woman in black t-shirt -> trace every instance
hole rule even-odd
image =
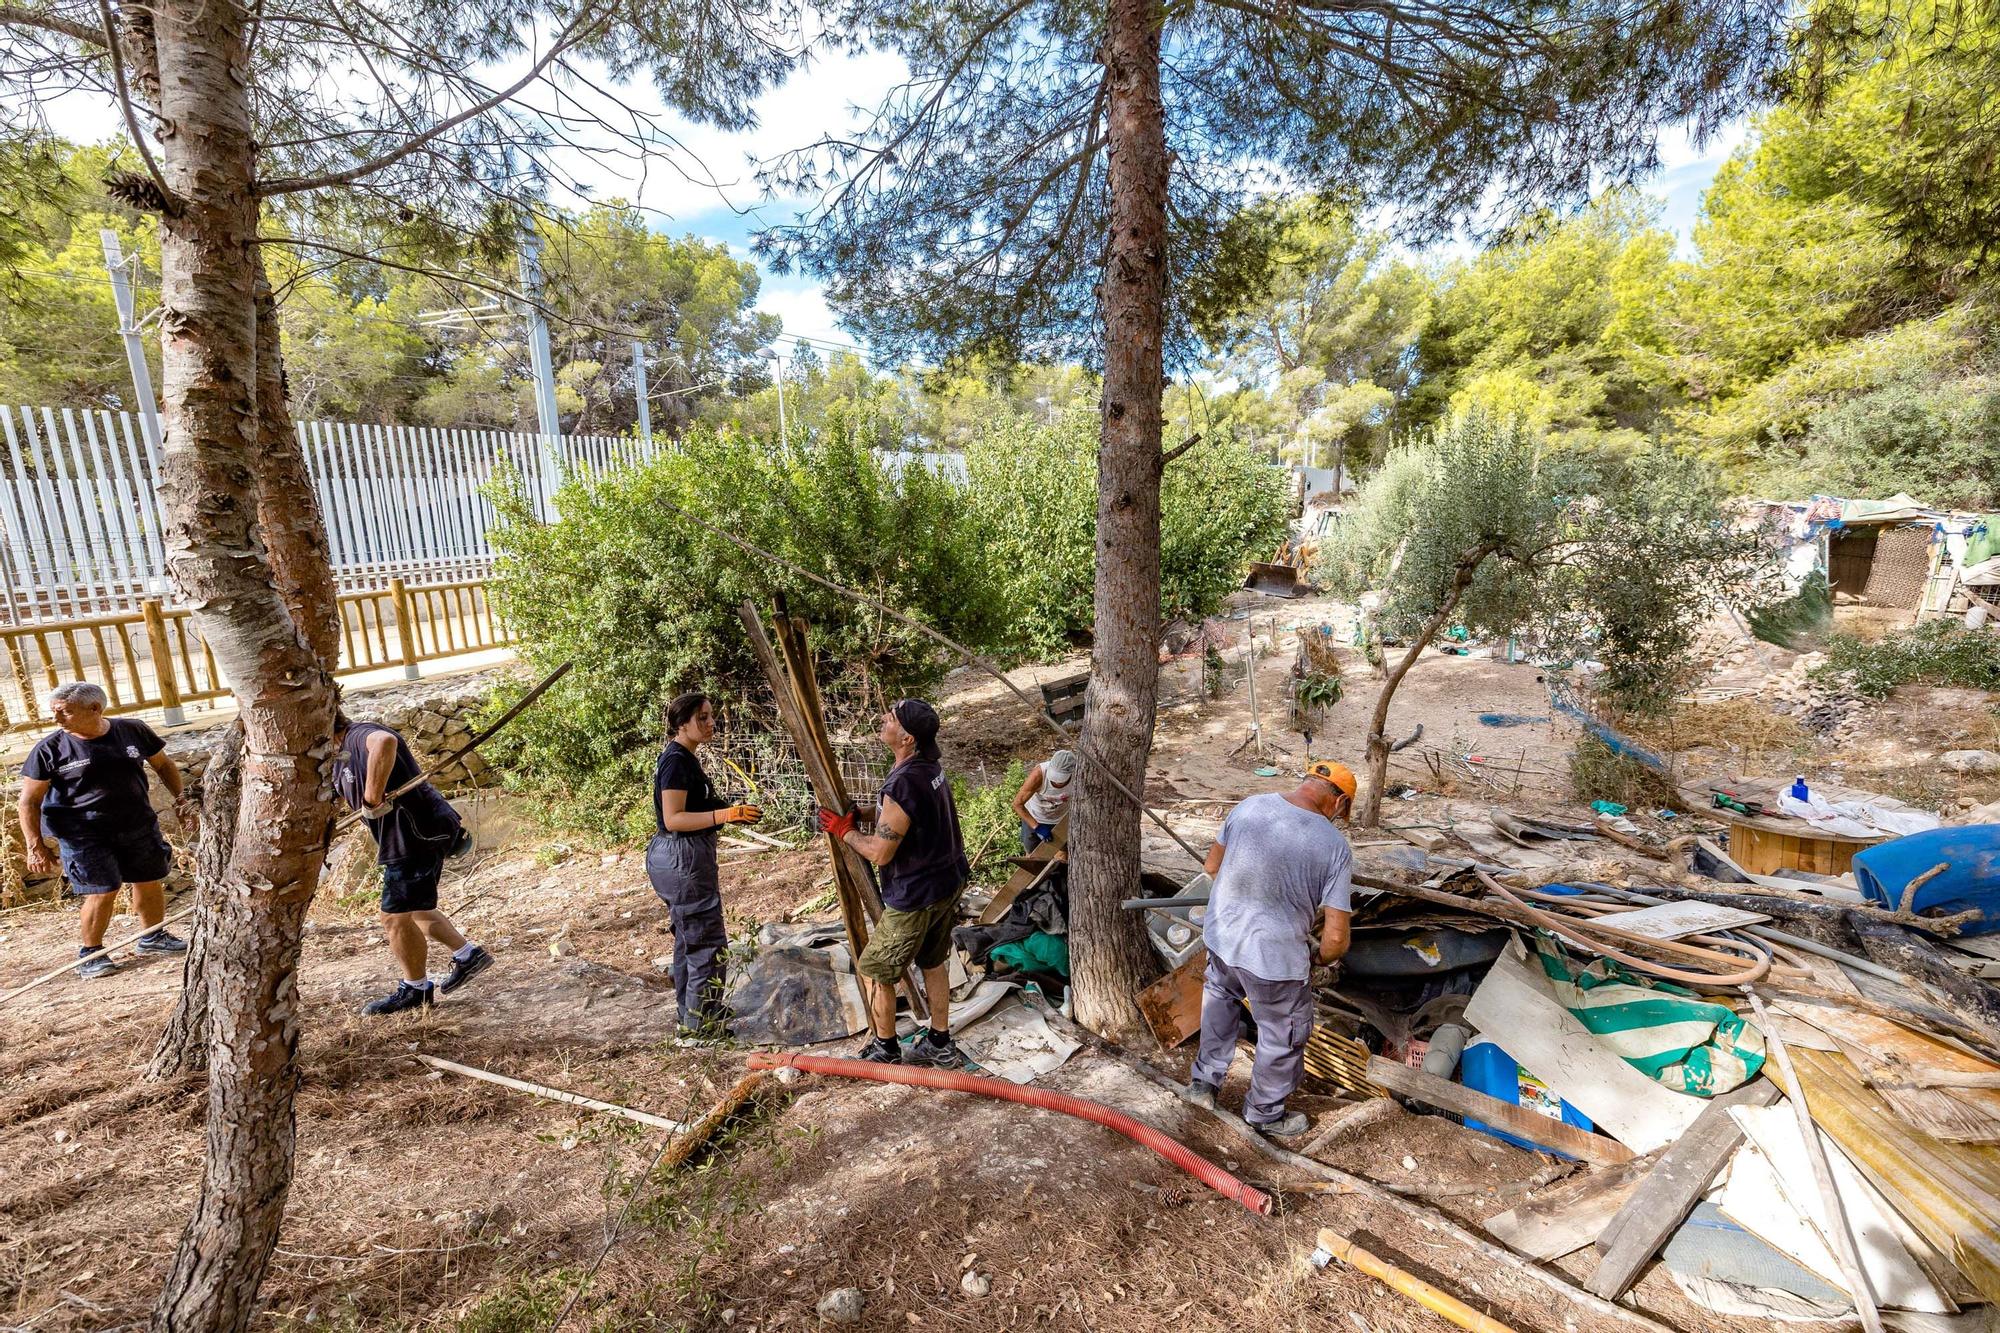
[[[728,1017],[721,998],[725,987],[724,956],[727,940],[720,895],[716,829],[723,824],[755,822],[762,812],[750,804],[729,806],[719,800],[694,751],[715,735],[713,707],[706,695],[694,691],[675,698],[668,707],[666,721],[670,740],[658,760],[654,780],[656,831],[647,848],[646,868],[653,889],[670,910],[675,946],[671,973],[677,1001],[682,1038],[720,1036]]]

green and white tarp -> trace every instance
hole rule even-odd
[[[1763,1033],[1730,1008],[1704,999],[1681,987],[1638,975],[1610,959],[1596,959],[1579,968],[1553,936],[1536,933],[1537,956],[1558,1000],[1594,1035],[1627,1062],[1669,1089],[1708,1098],[1730,1091],[1757,1075],[1767,1055]]]

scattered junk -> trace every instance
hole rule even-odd
[[[1049,1108],[1116,1129],[1256,1214],[1317,1191],[1391,1199],[1419,1224],[1556,1293],[1580,1317],[1664,1328],[1626,1301],[1647,1276],[1719,1318],[1858,1320],[1868,1331],[2000,1304],[2000,989],[2000,807],[1950,826],[1893,798],[1827,782],[1718,775],[1678,781],[1680,810],[1600,803],[1584,816],[1460,802],[1391,841],[1358,845],[1349,947],[1339,968],[1315,976],[1303,1090],[1339,1102],[1300,1152],[1265,1139],[1223,1108],[1208,1112],[1279,1172],[1318,1178],[1305,1186],[1238,1176],[1152,1126],[1043,1084],[1087,1043],[1170,1087],[1175,1077],[1084,1032],[1068,1019],[1070,893],[1062,833],[1031,856],[955,930],[953,1032],[977,1066],[963,1071],[876,1065],[784,1051],[753,1055],[750,1067],[875,1080]],[[735,976],[739,1036],[785,1048],[850,1036],[866,1026],[850,958],[866,925],[865,880],[854,879],[844,923],[767,929]],[[1423,1202],[1426,1189],[1380,1184],[1329,1165],[1329,1144],[1408,1112],[1441,1116],[1543,1158],[1476,1233]],[[1200,1031],[1210,879],[1148,873],[1124,907],[1140,913],[1164,971],[1134,998],[1162,1047],[1182,1047]],[[1356,1239],[1321,1230],[1314,1264],[1347,1264],[1464,1328],[1505,1330],[1465,1272],[1426,1261],[1411,1273],[1378,1231]],[[1619,753],[1664,771],[1661,757],[1552,690],[1553,704]],[[1542,724],[1544,717],[1494,713],[1491,726]],[[815,726],[809,690],[796,686],[801,726]]]
[[[1928,508],[1905,494],[1878,500],[1819,496],[1803,501],[1763,502],[1752,506],[1751,521],[1762,524],[1785,547],[1787,576],[1796,587],[1818,576],[1835,607],[1889,613],[1900,619],[1946,616],[1961,617],[1973,629],[1989,623],[2000,600],[2000,516]]]

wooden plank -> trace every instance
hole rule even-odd
[[[1602,1257],[1585,1288],[1612,1301],[1623,1295],[1673,1232],[1677,1230],[1744,1139],[1743,1129],[1729,1114],[1731,1107],[1766,1107],[1776,1100],[1779,1092],[1770,1079],[1758,1078],[1724,1095],[1710,1100],[1687,1132],[1672,1145],[1595,1242]]]
[[[1494,1036],[1513,1058],[1634,1153],[1650,1152],[1679,1138],[1694,1122],[1706,1104],[1702,1099],[1670,1090],[1640,1072],[1595,1038],[1554,996],[1513,946],[1502,954],[1474,994],[1465,1014],[1476,1030]]]
[[[1066,845],[1068,824],[1065,820],[1057,825],[1054,838],[1037,847],[1034,853],[1024,858],[1017,858],[1017,868],[1006,884],[999,890],[978,918],[978,924],[992,925],[1004,915],[1021,892],[1037,880],[1049,860]]]
[[[1597,1165],[1617,1165],[1633,1160],[1634,1153],[1619,1142],[1417,1069],[1375,1056],[1368,1061],[1368,1077],[1379,1086],[1412,1097],[1432,1106],[1493,1125],[1549,1149]]]
[[[1162,1045],[1169,1048],[1176,1047],[1200,1031],[1201,1021],[1202,987],[1208,958],[1206,948],[1198,948],[1182,965],[1139,992],[1136,999],[1142,1014]]]
[[[823,751],[812,742],[810,727],[780,663],[757,609],[746,600],[739,611],[748,632],[751,648],[766,676],[782,719],[800,754],[819,803],[827,809],[846,810],[851,805],[835,771],[828,771]],[[858,854],[830,836],[826,837],[834,873],[837,898],[854,958],[865,949],[870,930],[858,884],[863,880]]]
[[[1607,1168],[1575,1175],[1538,1194],[1531,1200],[1488,1219],[1483,1228],[1519,1254],[1544,1263],[1593,1244],[1650,1172],[1656,1158],[1649,1155]]]

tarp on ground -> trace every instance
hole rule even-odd
[[[1757,1075],[1766,1059],[1764,1035],[1729,1007],[1704,1000],[1686,989],[1636,974],[1612,960],[1599,958],[1580,969],[1554,939],[1538,932],[1535,940],[1537,956],[1557,998],[1592,1034],[1616,1051],[1626,1062],[1669,1089],[1702,1097],[1712,1097],[1732,1090]]]

